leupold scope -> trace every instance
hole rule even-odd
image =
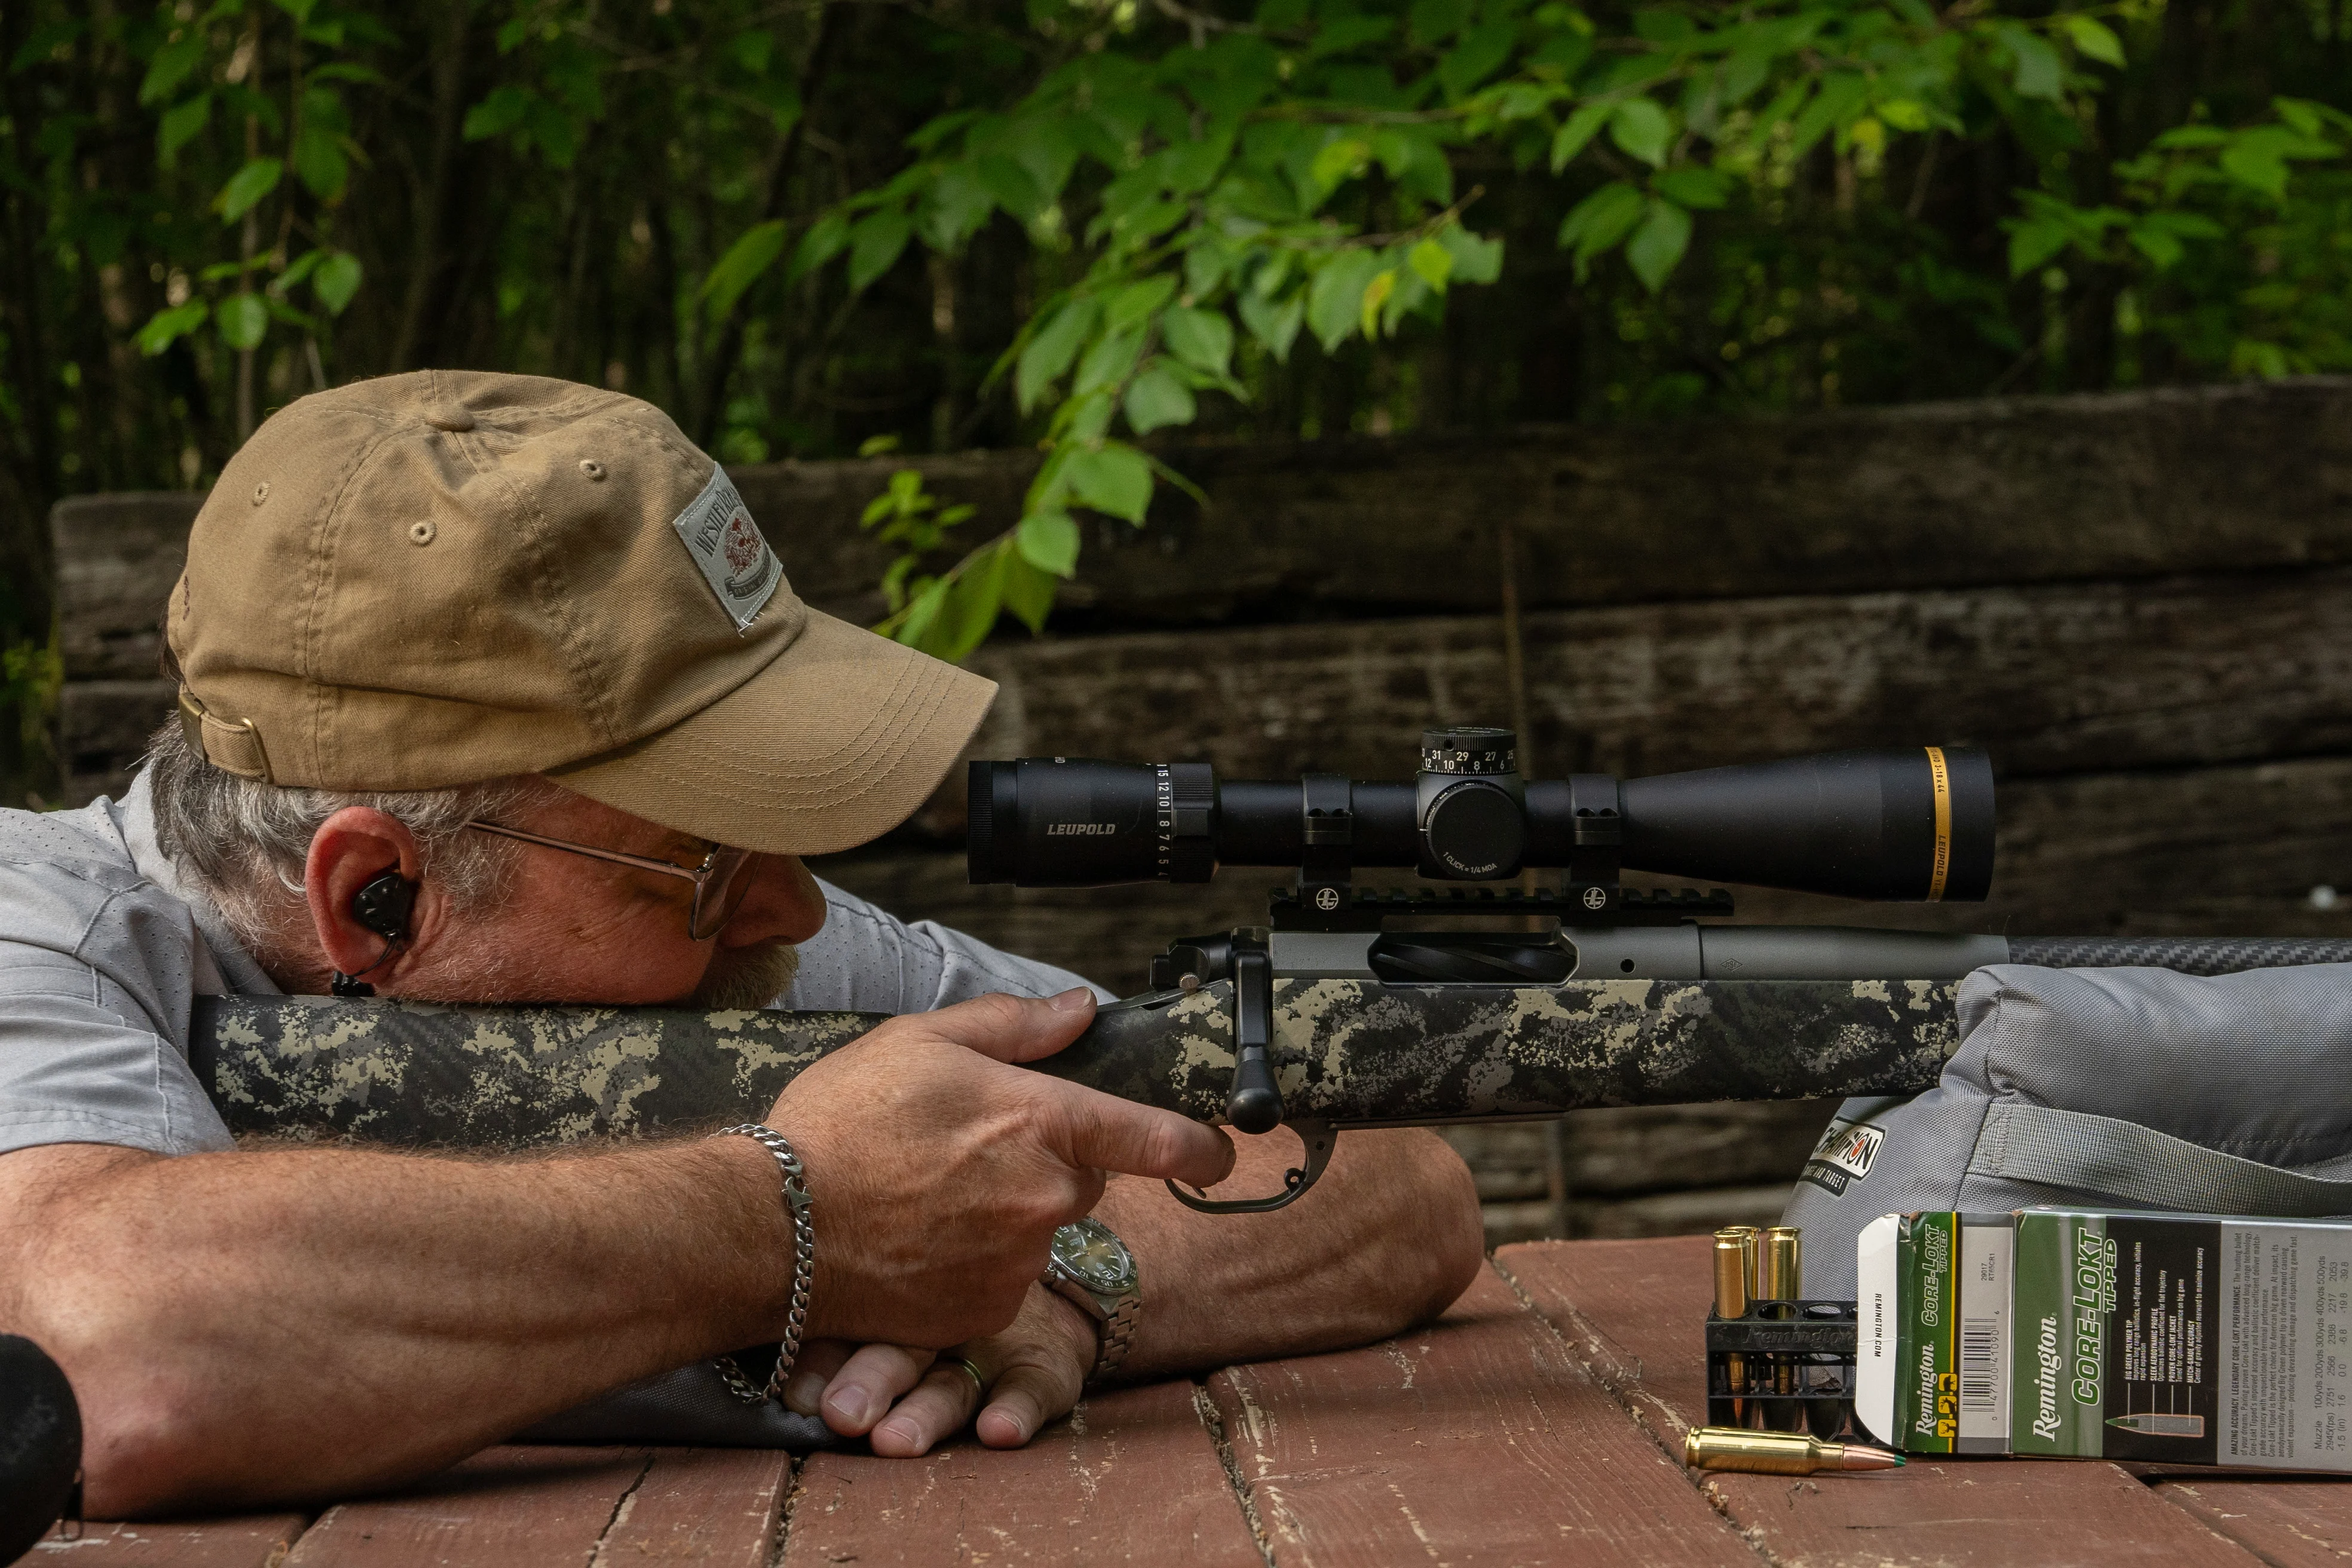
[[[1411,782],[1367,782],[1316,773],[1287,781],[1220,781],[1205,763],[1128,763],[1058,757],[971,763],[968,857],[971,881],[1048,888],[1208,880],[1221,864],[1298,868],[1301,891],[1348,881],[1351,868],[1410,868],[1425,879],[1468,883],[1505,881],[1529,868],[1559,868],[1588,917],[1614,911],[1621,868],[1877,900],[1979,900],[1987,896],[1993,867],[1994,786],[1986,754],[1970,747],[1856,750],[1621,781],[1600,773],[1545,781],[1520,777],[1512,731],[1450,726],[1423,731],[1420,770]]]

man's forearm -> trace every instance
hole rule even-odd
[[[1483,1235],[1475,1188],[1459,1157],[1434,1135],[1423,1131],[1353,1131],[1340,1138],[1328,1171],[1307,1196],[1271,1215],[1215,1216],[1185,1209],[1158,1183],[1115,1178],[1096,1212],[1136,1254],[1144,1303],[1121,1377],[1135,1379],[1367,1342],[1442,1311],[1469,1284],[1483,1255]],[[1297,1158],[1294,1140],[1280,1133],[1240,1141],[1235,1170],[1218,1195],[1278,1191],[1285,1168]]]
[[[63,1363],[84,1406],[90,1509],[108,1517],[198,1500],[207,1505],[332,1493],[424,1472],[610,1387],[777,1333],[790,1281],[790,1249],[772,1161],[749,1140],[727,1139],[529,1162],[432,1159],[344,1149],[203,1155],[173,1160],[96,1146],[67,1146],[8,1155],[5,1253],[26,1267],[0,1289],[0,1326],[32,1336]]]

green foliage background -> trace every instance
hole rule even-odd
[[[0,727],[14,773],[32,762],[55,667],[40,518],[75,490],[203,487],[266,411],[317,385],[417,366],[498,366],[615,385],[656,401],[727,461],[1046,442],[1050,458],[1021,518],[964,518],[902,478],[868,514],[902,553],[887,583],[897,636],[960,657],[1007,613],[1038,625],[1076,556],[1085,512],[1136,519],[1173,472],[1132,440],[1159,432],[1264,438],[1696,415],[2352,369],[2352,0],[1758,0],[1635,5],[1557,0],[524,0],[7,1],[0,9],[0,675],[21,723]]]

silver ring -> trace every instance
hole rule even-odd
[[[964,1356],[941,1357],[943,1364],[958,1369],[969,1375],[974,1384],[976,1402],[985,1402],[989,1390],[989,1383],[974,1362]]]

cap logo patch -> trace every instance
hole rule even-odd
[[[740,634],[751,625],[784,579],[781,565],[721,467],[717,466],[701,491],[674,520],[673,526]]]

